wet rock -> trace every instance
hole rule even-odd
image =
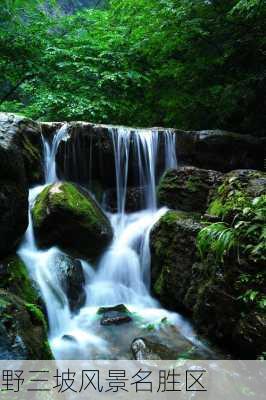
[[[142,187],[129,187],[127,188],[126,197],[125,209],[127,213],[134,212],[135,212],[143,208],[144,200],[144,190],[146,190]],[[117,211],[117,192],[115,188],[111,189],[109,189],[106,193],[105,197],[105,201],[107,209],[109,212],[116,213]]]
[[[264,158],[265,138],[259,138],[248,135],[240,134],[219,130],[195,131],[180,131],[176,130],[176,145],[177,155],[179,162],[201,168],[211,169],[226,172],[233,170],[233,169],[248,168],[263,170],[264,166]]]
[[[212,190],[221,182],[222,174],[216,171],[201,169],[193,167],[182,167],[177,169],[172,169],[165,172],[159,183],[157,192],[159,203],[172,209],[196,212],[203,212],[207,209],[209,196]]]
[[[100,182],[104,189],[106,188],[115,187],[116,183],[115,178],[115,165],[113,145],[110,133],[108,127],[84,122],[73,122],[68,125],[68,135],[66,139],[60,143],[56,157],[57,165],[57,174],[62,179],[82,183],[88,183],[92,179]]]
[[[57,172],[59,177],[63,180],[69,180],[83,184],[93,181],[101,182],[104,191],[116,187],[115,160],[114,146],[112,138],[112,132],[117,135],[117,127],[109,125],[100,125],[84,122],[70,122],[68,125],[68,136],[60,143],[56,157],[57,163]],[[138,171],[138,165],[139,161],[136,155],[136,148],[134,144],[133,134],[129,142],[129,150],[128,177],[127,182],[129,187],[136,187],[140,185]],[[156,160],[156,168],[159,176],[163,171],[165,164],[165,151],[164,153],[165,138],[164,134],[169,133],[170,129],[158,128],[150,128],[148,129],[158,131],[158,150]],[[138,128],[126,128],[129,132],[134,133]]]
[[[41,130],[42,134],[48,141],[52,142],[53,138],[56,133],[64,124],[64,122],[41,122],[39,123]]]
[[[101,325],[117,325],[130,322],[132,321],[131,313],[129,311],[123,304],[111,307],[101,307],[97,312],[98,315],[101,315],[101,319],[100,321]]]
[[[25,118],[12,114],[4,113],[0,113],[0,258],[5,256],[15,250],[27,228],[28,222],[28,186],[34,184],[42,179],[42,148],[40,130],[38,124]]]
[[[0,331],[1,335],[0,344],[0,355],[1,359],[20,359],[43,360],[52,359],[51,351],[48,343],[46,323],[42,312],[36,305],[24,302],[23,300],[18,297],[3,290],[0,290]]]
[[[193,214],[175,211],[168,211],[155,225],[151,231],[150,242],[152,261],[152,269],[151,274],[154,291],[161,301],[169,307],[176,309],[183,306],[183,300],[190,283],[193,263],[198,259],[196,244],[196,237],[202,226],[200,223],[194,220]]]
[[[75,337],[71,335],[63,335],[62,338],[64,340],[71,343],[77,343],[77,341]]]
[[[93,261],[102,254],[103,250],[107,247],[112,238],[112,229],[109,221],[93,198],[86,192],[74,184],[68,183],[56,183],[45,188],[37,198],[32,211],[34,229],[36,234],[37,241],[41,247],[59,246],[67,252],[81,258],[86,258]]]
[[[238,356],[252,359],[260,356],[263,352],[264,347],[262,337],[266,335],[265,312],[255,301],[243,301],[243,295],[252,287],[260,292],[260,297],[265,291],[265,276],[264,272],[265,259],[262,253],[258,253],[255,259],[249,257],[247,249],[228,252],[221,261],[210,252],[203,260],[198,254],[196,237],[204,222],[199,223],[193,214],[169,211],[155,225],[151,232],[151,241],[152,279],[153,289],[162,303],[175,310],[184,310],[189,313],[200,332],[231,350]],[[213,193],[207,213],[209,224],[221,219],[230,226],[237,215],[257,197],[265,194],[265,173],[251,170],[237,170],[229,173],[224,176],[221,184]],[[248,218],[253,218],[252,212],[250,217],[248,213],[245,218],[248,224]],[[259,276],[254,286],[253,279]],[[247,284],[243,278],[249,277]],[[257,223],[262,223],[258,218]]]
[[[43,168],[42,164],[43,156],[43,151],[41,135],[41,130],[39,124],[27,118],[13,114],[7,113],[0,113],[0,152],[6,150],[5,158],[3,158],[1,153],[1,168],[3,162],[3,168],[1,172],[6,177],[10,177],[12,175],[16,177],[20,176],[20,180],[24,181],[25,177],[29,186],[41,182],[43,179]],[[18,160],[15,159],[15,153],[19,153]]]
[[[4,257],[15,250],[19,244],[28,226],[28,193],[26,186],[11,182],[0,181],[0,258]]]
[[[69,256],[64,254],[58,254],[56,257],[55,264],[59,281],[68,299],[71,311],[76,311],[80,309],[84,304],[86,300],[86,295],[84,287],[85,285],[85,277],[83,271],[82,265],[80,261]]]
[[[131,349],[133,356],[135,360],[172,360],[178,358],[178,352],[171,347],[170,345],[168,346],[160,341],[160,338],[154,335],[148,335],[150,336],[142,337],[134,339],[131,345]]]

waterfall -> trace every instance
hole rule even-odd
[[[58,248],[54,247],[44,251],[39,250],[35,240],[31,213],[31,209],[37,196],[47,185],[58,181],[56,170],[56,155],[60,142],[68,136],[68,127],[65,123],[58,131],[51,142],[43,138],[44,158],[45,184],[30,190],[29,199],[29,226],[19,252],[28,268],[33,280],[37,283],[46,306],[49,322],[49,334],[50,344],[56,358],[62,359],[99,357],[100,353],[105,357],[113,357],[108,352],[108,346],[106,338],[95,323],[95,314],[98,307],[114,305],[121,303],[125,304],[129,309],[136,312],[148,322],[167,316],[191,333],[191,329],[183,321],[180,316],[166,312],[150,294],[150,261],[149,238],[151,229],[155,222],[166,212],[166,208],[157,209],[156,194],[156,186],[160,174],[167,168],[174,168],[177,164],[175,149],[175,135],[170,131],[160,133],[155,129],[148,129],[110,128],[109,132],[113,145],[115,161],[115,168],[117,199],[117,213],[108,215],[114,231],[114,238],[111,245],[102,256],[95,269],[82,259],[81,261],[86,279],[86,303],[76,315],[71,313],[67,297],[62,288],[55,269],[56,258],[62,253]],[[131,162],[137,169],[137,185],[143,189],[143,203],[140,211],[132,213],[126,213],[126,196],[128,188],[128,175]],[[158,172],[157,159],[159,147],[163,148],[164,157],[162,170]],[[65,340],[64,337],[72,337],[71,342]],[[92,155],[92,150],[88,156],[90,161]]]
[[[60,142],[67,136],[68,130],[67,132],[68,126],[69,125],[65,124],[64,124],[53,137],[53,140],[51,146],[48,140],[46,140],[42,137],[43,142],[44,156],[44,170],[45,182],[46,184],[55,182],[58,180],[56,170],[56,155]]]

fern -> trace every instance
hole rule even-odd
[[[225,223],[219,222],[210,225],[204,228],[199,232],[197,240],[197,245],[200,252],[202,258],[206,256],[210,252],[215,254],[217,261],[223,261],[223,258],[237,242],[234,228],[227,227]]]

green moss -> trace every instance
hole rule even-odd
[[[49,191],[52,186],[53,185],[48,185],[38,196],[35,202],[34,206],[32,210],[32,213],[34,224],[36,227],[40,226],[41,223],[45,215],[45,212],[48,205],[48,195]]]
[[[50,360],[54,359],[48,340],[47,340],[43,342],[42,351],[43,355],[43,359]]]
[[[47,333],[47,324],[43,313],[39,307],[37,305],[29,303],[26,303],[25,305],[27,310],[31,315],[33,321],[39,322],[43,324]]]
[[[2,262],[0,272],[1,277],[0,282],[0,289],[8,290],[13,293],[20,297],[24,300],[30,303],[38,303],[39,299],[38,294],[36,290],[33,286],[26,267],[22,260],[16,255],[9,257]]]
[[[188,189],[192,192],[197,192],[200,188],[202,186],[202,182],[200,178],[197,176],[190,176],[187,181],[186,183],[187,189]]]
[[[164,283],[163,274],[163,270],[162,270],[158,278],[155,283],[154,288],[154,290],[155,294],[159,296],[162,295]]]
[[[72,215],[76,215],[79,219],[82,218],[82,225],[93,228],[94,225],[98,225],[100,221],[104,222],[104,217],[100,212],[95,202],[84,195],[81,192],[74,184],[68,183],[61,183],[59,184],[47,186],[40,194],[37,198],[32,213],[35,227],[40,226],[46,214],[47,208],[60,207],[71,212]]]

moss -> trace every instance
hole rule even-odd
[[[79,189],[74,184],[68,183],[59,183],[59,184],[47,186],[39,195],[36,200],[34,207],[32,211],[34,221],[34,225],[37,227],[41,225],[43,219],[46,215],[47,208],[52,208],[56,206],[64,208],[65,210],[69,210],[78,217],[85,217],[83,220],[83,225],[86,226],[93,227],[94,224],[98,226],[99,220],[105,221],[101,214],[98,211],[97,205],[90,199],[81,193]]]
[[[13,293],[20,297],[24,300],[30,303],[39,303],[39,298],[38,294],[36,290],[33,286],[26,267],[22,260],[16,255],[9,257],[3,261],[0,265],[0,277],[1,275],[0,284],[0,288],[3,289],[8,290]]]
[[[21,359],[53,359],[48,341],[47,334],[47,326],[44,315],[37,305],[26,302],[19,297],[5,290],[0,290],[0,322],[6,339],[5,350],[16,358]],[[17,338],[21,338],[18,343]]]
[[[162,270],[159,276],[159,277],[156,281],[154,286],[154,290],[155,294],[158,294],[156,295],[161,296],[163,291],[164,282],[163,275],[163,270]]]
[[[47,332],[47,324],[43,313],[39,307],[37,305],[29,303],[27,303],[25,304],[26,308],[31,315],[33,321],[42,323],[45,327],[45,328]]]
[[[202,185],[202,180],[197,176],[190,176],[187,181],[186,184],[187,189],[188,189],[192,192],[197,192],[200,188]]]
[[[32,214],[35,226],[39,226],[41,223],[45,215],[45,211],[48,205],[48,195],[49,191],[52,186],[53,185],[48,185],[38,196],[35,202],[34,206],[32,210]]]
[[[48,341],[49,340],[45,340],[43,343],[42,350],[43,355],[43,359],[50,360],[54,359],[53,355],[51,351],[50,345]]]

